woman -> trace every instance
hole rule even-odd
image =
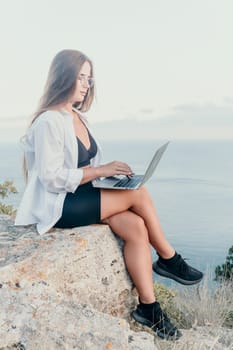
[[[92,186],[92,180],[104,176],[123,175],[132,176],[133,172],[129,165],[120,161],[114,161],[105,165],[100,164],[101,152],[100,147],[91,132],[83,112],[87,112],[92,103],[94,95],[93,65],[90,59],[81,52],[73,50],[63,50],[56,55],[52,62],[43,95],[30,127],[23,139],[25,154],[25,169],[28,176],[28,183],[17,213],[15,225],[37,224],[38,233],[43,234],[53,227],[66,228],[99,223],[107,223],[117,235],[124,240],[124,255],[127,269],[137,289],[139,296],[139,303],[136,310],[132,312],[132,317],[137,321],[152,328],[162,338],[179,338],[181,334],[161,309],[154,296],[152,274],[152,261],[150,249],[151,244],[159,256],[158,261],[153,264],[153,270],[161,275],[171,278],[183,284],[190,284],[198,283],[203,277],[202,273],[188,265],[174,249],[166,239],[162,230],[152,201],[145,187],[135,190],[117,190],[97,189]]]

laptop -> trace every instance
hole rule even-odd
[[[154,172],[169,143],[170,142],[167,142],[159,148],[157,149],[144,174],[142,175],[134,175],[133,177],[129,178],[126,176],[114,176],[110,177],[98,178],[92,181],[93,187],[108,189],[118,189],[116,190],[123,189],[121,190],[128,189],[134,190],[138,189],[150,179]]]

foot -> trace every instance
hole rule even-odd
[[[142,324],[151,328],[160,338],[168,340],[176,340],[180,338],[182,334],[171,322],[166,314],[162,311],[159,302],[155,302],[151,304],[141,304],[143,303],[138,304],[137,309],[132,312],[132,317],[138,322]]]
[[[203,276],[203,273],[192,267],[187,264],[181,256],[176,253],[174,257],[171,259],[167,259],[167,263],[166,264],[166,259],[164,259],[160,257],[157,261],[153,263],[153,271],[162,276],[170,278],[182,284],[187,285],[192,285],[198,283],[202,280]]]

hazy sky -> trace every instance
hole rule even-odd
[[[205,109],[212,110],[219,124],[226,108],[233,121],[233,48],[232,42],[233,32],[233,0],[227,0],[98,0],[6,0],[0,0],[0,36],[1,54],[0,77],[0,134],[3,138],[3,130],[11,127],[14,134],[26,123],[22,120],[33,112],[41,95],[51,60],[57,52],[65,48],[72,48],[80,50],[87,54],[94,62],[97,91],[97,100],[89,114],[91,121],[107,121],[120,118],[165,118],[181,111],[181,116]],[[208,115],[208,121],[211,126],[211,115]]]

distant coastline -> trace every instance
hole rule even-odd
[[[213,105],[193,105],[175,106],[170,114],[159,117],[153,116],[153,110],[149,111],[144,110],[140,111],[136,114],[126,116],[122,115],[117,119],[108,120],[102,121],[98,120],[98,113],[91,111],[86,114],[91,127],[98,137],[102,140],[187,140],[224,140],[233,141],[233,117],[233,105],[228,105],[217,106]],[[19,142],[20,137],[24,134],[30,121],[29,118],[22,117],[0,118],[0,140],[6,142],[10,140],[13,142]]]

